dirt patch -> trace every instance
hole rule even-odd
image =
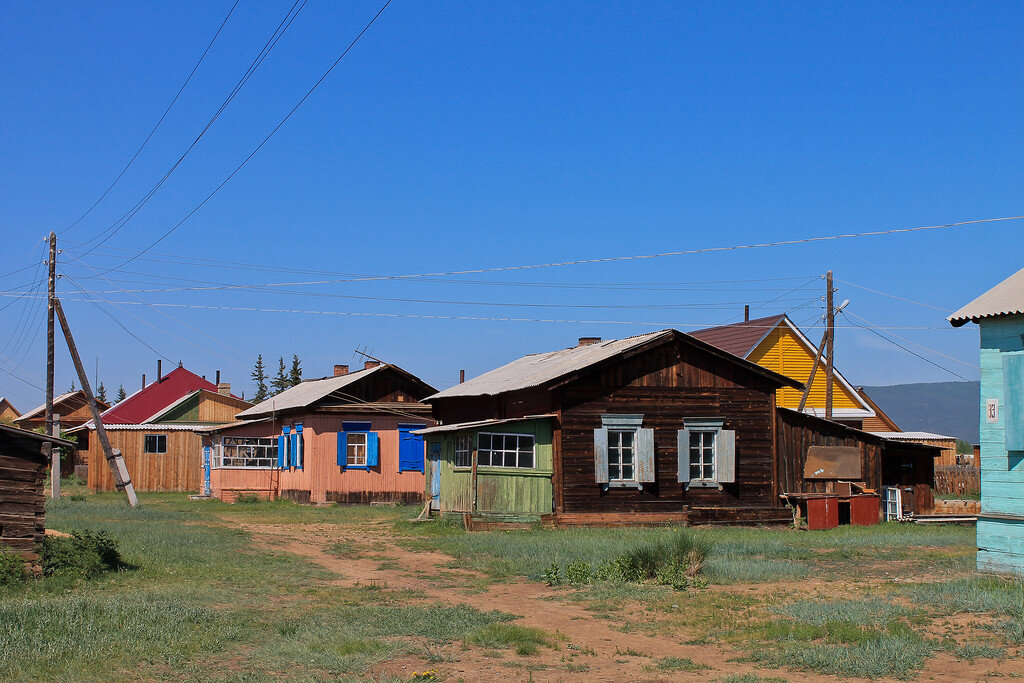
[[[377,584],[424,597],[410,597],[410,603],[465,604],[484,611],[497,610],[517,615],[516,624],[539,628],[565,638],[553,648],[543,648],[535,655],[518,655],[509,650],[497,651],[455,643],[444,647],[433,659],[401,658],[382,664],[376,674],[409,678],[414,671],[433,670],[454,680],[557,680],[620,681],[703,680],[751,672],[764,676],[793,677],[793,672],[755,668],[750,663],[731,661],[742,653],[724,644],[684,644],[701,634],[681,632],[669,635],[650,635],[619,630],[624,624],[595,616],[584,607],[557,599],[565,594],[540,583],[520,580],[496,585],[477,572],[451,567],[452,557],[435,552],[405,550],[394,543],[390,523],[340,525],[320,524],[259,524],[227,518],[250,533],[256,543],[275,551],[284,551],[305,557],[339,576],[333,583],[346,586]],[[668,657],[690,660],[710,668],[694,671],[659,672],[656,663]],[[353,557],[339,557],[328,552],[330,545],[342,539],[355,544],[361,552]],[[800,681],[835,681],[835,677],[800,673]],[[624,609],[623,616],[634,616]]]

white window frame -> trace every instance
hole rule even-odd
[[[214,447],[211,460],[211,467],[215,469],[270,469],[277,466],[278,458],[277,452],[278,446],[278,437],[235,437],[223,436],[219,444]]]
[[[357,467],[366,468],[368,459],[368,432],[364,431],[348,431],[346,434],[346,467]],[[356,451],[356,458],[358,461],[358,455],[360,446],[362,450],[362,462],[353,461],[352,448],[354,447]],[[362,443],[352,443],[352,437],[362,437]]]
[[[717,435],[720,430],[717,428],[700,426],[700,427],[689,427],[690,442],[687,446],[687,452],[690,471],[690,486],[701,486],[718,485],[717,477],[718,471]],[[704,462],[705,450],[709,447],[704,444],[704,439],[710,437],[710,444],[711,456],[710,461],[711,477],[704,476],[704,470],[709,465]],[[699,451],[699,460],[695,463],[695,447],[692,442],[695,435],[699,436],[700,442],[696,447]],[[693,467],[697,467],[701,476],[693,477]]]
[[[471,468],[472,464],[472,434],[459,434],[454,437],[454,457],[453,464],[455,468],[463,469],[464,468]],[[460,464],[460,455],[465,457]]]
[[[536,469],[536,438],[534,434],[505,432],[477,432],[477,457],[478,467],[517,469]],[[498,449],[489,448],[485,449],[481,447],[479,439],[483,436],[492,437],[497,436],[504,437],[517,437],[517,448],[513,451],[506,448]],[[531,444],[529,449],[531,464],[526,466],[520,464],[522,454],[526,452],[518,447],[519,438],[528,438]],[[493,454],[489,459],[489,464],[484,464],[480,461],[482,452],[502,454],[502,464],[498,465],[491,464],[493,460]],[[516,465],[506,465],[504,454],[512,452],[516,453]]]
[[[608,482],[601,485],[605,488],[635,488],[642,489],[643,484],[638,481],[637,449],[640,430],[643,422],[643,414],[606,414],[601,416],[602,422],[602,427],[607,430],[607,438],[605,457],[608,467],[607,476]],[[617,432],[632,432],[632,478],[622,478],[620,469],[620,478],[611,478],[611,435]]]
[[[145,454],[162,455],[167,453],[167,436],[164,434],[144,434],[143,439],[143,453]],[[150,451],[147,446],[147,442],[150,437],[156,438],[157,450]],[[159,450],[160,439],[163,439],[163,450]]]
[[[636,449],[637,445],[637,430],[626,427],[608,427],[608,470],[609,485],[623,484],[637,485]],[[632,474],[628,477],[622,476],[623,461],[622,454],[621,435],[630,434],[629,457],[629,467]],[[619,477],[612,477],[612,468],[613,464],[619,468]],[[612,453],[617,451],[619,456],[617,462],[613,463]],[[619,439],[619,445],[613,445],[613,434]]]

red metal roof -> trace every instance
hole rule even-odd
[[[766,335],[778,326],[781,321],[785,319],[785,314],[780,314],[737,323],[693,331],[688,334],[727,352],[745,359]]]
[[[131,395],[102,414],[103,424],[136,424],[144,421],[189,393],[199,389],[204,389],[214,392],[218,391],[216,385],[182,367],[178,367],[168,373],[160,380]]]

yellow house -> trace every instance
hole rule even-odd
[[[768,369],[807,384],[817,352],[817,346],[800,331],[784,314],[690,332],[694,337]],[[876,424],[878,416],[872,404],[863,396],[836,369],[833,381],[833,420],[858,428]],[[820,417],[825,417],[826,379],[823,362],[817,371],[804,411]],[[795,410],[799,407],[802,391],[789,387],[782,387],[777,392],[777,405]]]

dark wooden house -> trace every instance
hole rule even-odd
[[[884,464],[891,448],[905,449],[913,457],[932,458],[932,449],[899,444],[827,420],[778,408],[776,398],[780,387],[802,388],[801,383],[672,329],[619,340],[581,339],[577,346],[554,352],[530,355],[425,399],[439,425],[421,432],[428,440],[428,491],[440,511],[526,517],[551,513],[555,522],[586,523],[601,515],[642,522],[656,519],[695,523],[770,523],[792,519],[781,494],[825,491],[837,481],[803,476],[809,445],[854,445],[860,454],[857,481],[877,490],[883,483]],[[930,483],[932,474],[920,472],[923,481]]]
[[[42,450],[44,443],[73,449],[73,442],[9,426],[0,423],[0,545],[17,551],[29,562],[36,560],[35,547],[43,538],[45,530],[45,507],[44,484],[47,463]]]

